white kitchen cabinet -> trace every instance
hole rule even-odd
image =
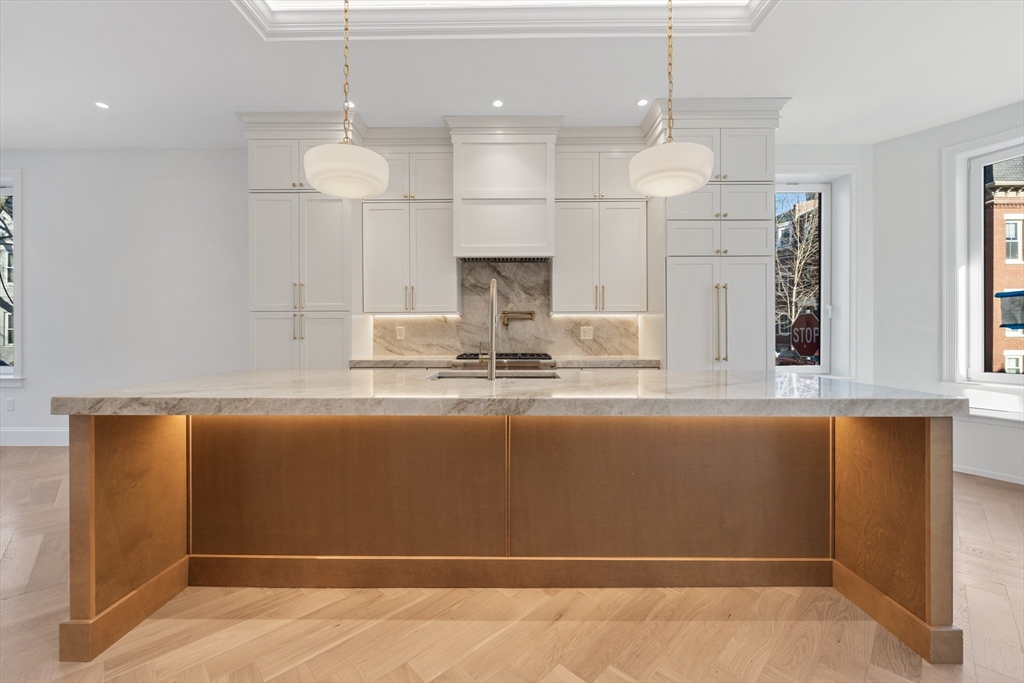
[[[381,156],[387,161],[389,168],[389,181],[385,192],[371,199],[380,200],[407,199],[409,194],[409,177],[408,173],[409,163],[409,153],[382,153]]]
[[[734,220],[772,220],[774,216],[774,208],[775,188],[774,184],[724,184],[720,186],[720,205],[723,219]]]
[[[340,312],[317,312],[295,313],[256,312],[251,314],[253,349],[253,365],[256,370],[344,370],[348,368],[349,313]]]
[[[667,224],[667,256],[700,256],[709,255],[756,256],[760,255],[769,256],[774,254],[774,233],[772,220],[750,221],[716,220],[669,220]]]
[[[331,138],[329,139],[305,139],[299,140],[298,153],[299,178],[298,187],[299,190],[316,190],[310,184],[305,174],[304,159],[305,154],[309,149],[326,144],[339,144],[340,138]]]
[[[320,194],[274,193],[253,193],[249,198],[250,230],[250,309],[256,311],[349,310],[349,270],[344,225],[345,206],[343,200]]]
[[[552,265],[552,313],[643,312],[647,307],[646,202],[586,203],[566,203],[558,204],[556,211],[556,252]]]
[[[372,199],[377,200],[401,200],[405,199],[450,200],[453,196],[453,184],[452,153],[441,152],[394,153],[386,152],[380,154],[389,164],[389,183],[384,193]]]
[[[722,129],[720,141],[720,167],[723,181],[766,181],[773,182],[775,178],[775,130],[770,128],[756,128],[752,129]],[[716,170],[712,174],[713,178],[720,171]]]
[[[448,203],[424,203],[398,202],[394,203],[366,203],[363,207],[363,237],[364,311],[368,313],[433,314],[458,314],[458,264],[452,253],[452,206]]]
[[[262,311],[284,311],[297,310],[299,305],[299,198],[297,194],[266,194],[249,194],[249,239],[250,309]]]
[[[628,166],[630,159],[635,156],[634,152],[560,152],[556,154],[555,167],[555,199],[642,199],[646,197],[634,191],[629,183]]]
[[[697,129],[675,128],[673,132],[674,141],[683,142],[690,142],[702,145],[711,149],[714,155],[714,163],[711,174],[711,182],[721,181],[721,152],[720,143],[722,130],[717,128]]]
[[[668,220],[712,220],[721,217],[721,199],[722,185],[708,184],[694,191],[683,195],[669,197],[666,201],[666,216]]]
[[[774,257],[724,257],[671,257],[667,259],[666,300],[667,369],[673,371],[728,370],[768,372],[774,369]]]
[[[250,140],[248,144],[248,173],[250,190],[297,190],[300,177],[299,140]]]

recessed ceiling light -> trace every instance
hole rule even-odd
[[[636,103],[637,106],[645,106],[649,103],[647,99],[639,99]]]
[[[102,109],[108,109],[111,107],[107,104],[102,102],[95,102],[96,106]]]
[[[500,100],[496,100],[492,103],[494,107],[502,107],[504,103]]]

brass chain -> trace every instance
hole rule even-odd
[[[344,102],[343,106],[344,112],[344,138],[343,142],[347,144],[351,142],[350,129],[351,131],[351,123],[349,117],[349,66],[348,62],[349,56],[349,0],[344,0],[344,10],[343,14],[344,22],[344,48],[343,52],[344,58]]]
[[[673,126],[674,122],[673,113],[673,37],[672,0],[668,0],[668,100],[667,104],[668,114],[668,127],[667,142],[673,142]]]

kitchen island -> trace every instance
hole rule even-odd
[[[71,618],[60,626],[61,659],[89,661],[188,585],[314,587],[833,586],[933,664],[962,660],[962,633],[952,625],[952,416],[967,414],[966,400],[793,374],[669,373],[655,370],[559,368],[557,379],[433,379],[430,369],[406,368],[333,372],[242,372],[53,398],[52,412],[71,416]]]

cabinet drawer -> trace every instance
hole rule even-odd
[[[773,256],[775,251],[774,234],[774,224],[773,220],[747,221],[739,221],[727,220],[721,222],[720,242],[715,248],[721,247],[722,253],[732,256]]]
[[[721,221],[697,221],[669,220],[667,224],[667,256],[714,255],[720,247],[720,227]]]
[[[720,202],[722,218],[730,220],[771,220],[774,215],[774,201],[775,189],[774,184],[760,184],[756,185],[720,185]],[[669,218],[675,217],[670,214]]]

